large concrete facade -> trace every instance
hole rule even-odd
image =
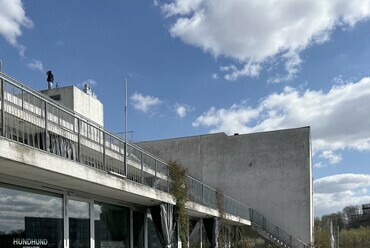
[[[189,173],[205,183],[219,189],[225,193],[258,211],[289,233],[308,244],[312,241],[313,215],[311,155],[310,132],[310,127],[268,132],[229,136],[223,133],[138,143],[143,148],[165,160],[176,160],[188,169]]]

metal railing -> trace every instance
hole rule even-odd
[[[0,96],[1,120],[0,135],[7,138],[34,148],[46,151],[54,154],[118,176],[122,176],[132,181],[143,184],[169,193],[168,164],[132,143],[127,142],[127,157],[129,162],[125,172],[124,163],[124,150],[125,142],[121,137],[106,130],[101,126],[70,110],[4,73],[0,72],[1,82],[0,86],[1,92]],[[187,184],[189,191],[189,200],[217,209],[214,189],[193,178],[188,175]],[[227,202],[225,212],[249,219],[248,207],[226,196]]]
[[[129,180],[155,188],[169,193],[170,182],[168,174],[168,166],[165,162],[149,153],[132,143],[127,142],[127,155],[128,161],[127,168],[124,168],[125,148],[125,141],[117,135],[106,130],[98,124],[59,104],[46,96],[0,71],[0,135],[6,138],[74,161],[111,174],[124,177]],[[307,247],[302,242],[288,234],[254,210],[223,194],[223,202],[224,212],[236,216],[249,220],[286,244],[290,244],[290,247]],[[187,176],[187,184],[189,200],[217,209],[216,190],[190,176]]]
[[[270,239],[273,240],[280,245],[284,247],[304,248],[308,248],[310,247],[297,238],[291,235],[284,230],[282,229],[270,220],[265,217],[257,211],[252,209],[249,209],[250,213],[250,219],[253,225],[254,225],[259,229],[265,232]]]

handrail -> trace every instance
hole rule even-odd
[[[120,146],[126,142],[118,135],[107,130],[102,126],[95,122],[71,110],[40,93],[16,79],[13,78],[0,70],[1,92],[0,98],[1,102],[1,131],[0,135],[23,143],[35,148],[39,149],[75,160],[77,162],[86,164],[98,170],[105,170],[112,173],[112,175],[123,176],[132,181],[150,186],[169,193],[168,164],[161,159],[151,154],[135,144],[127,141],[128,148],[133,149],[133,152],[125,154]],[[288,235],[290,240],[284,240],[284,243],[293,247],[309,247],[298,239],[286,233],[285,231],[259,213],[240,202],[222,193],[224,200],[225,212],[249,220],[256,225],[267,231],[267,223],[273,226],[278,232],[277,239],[282,231]],[[188,195],[189,199],[198,203],[217,209],[216,198],[216,190],[191,176],[187,175],[188,181]],[[49,124],[55,128],[56,124],[62,131],[66,127],[60,124],[61,117],[59,115],[52,118],[58,118],[58,124],[49,119],[53,113],[48,112],[49,105],[71,116],[71,118],[77,118],[70,125],[74,126],[73,130],[64,130],[77,137],[77,142],[62,136],[48,129]],[[9,102],[5,105],[6,100],[4,83],[9,84],[22,92],[22,106],[21,108],[16,104]],[[30,111],[26,111],[23,107],[24,101],[23,97],[24,91],[42,102],[41,111],[39,115]],[[12,133],[15,127],[11,126],[12,122],[7,126],[5,115],[13,121],[19,121],[19,123],[27,123],[35,129],[35,133],[28,137],[23,137],[29,135],[23,130],[22,137],[18,137],[17,134]],[[63,140],[63,145],[70,149],[67,151],[55,151],[49,147],[49,141],[58,142],[58,137]],[[125,156],[131,159],[130,167],[131,175],[120,168],[122,162],[119,158]],[[15,114],[16,110],[29,114],[29,119],[36,118],[33,122]],[[86,124],[86,135],[82,134],[81,122]],[[166,166],[167,174],[163,176],[163,171],[157,168],[162,166]],[[263,220],[260,224],[254,215],[258,215]],[[95,133],[87,127],[95,129],[100,133]],[[44,124],[40,126],[40,120],[37,118],[41,118]],[[293,246],[293,241],[298,243],[299,246]],[[92,146],[84,146],[84,143],[90,143]],[[118,148],[112,149],[112,145],[116,147],[118,142]],[[150,164],[150,160],[154,161],[154,165]],[[85,160],[80,160],[83,155]],[[17,94],[14,98],[20,97]],[[12,113],[8,112],[13,109]],[[106,139],[110,136],[110,140]],[[107,148],[107,141],[109,145]]]
[[[269,234],[270,238],[281,245],[287,245],[288,247],[301,248],[309,248],[309,246],[295,236],[291,235],[274,223],[274,222],[267,218],[256,210],[250,208],[250,216],[252,224],[256,226]]]
[[[104,134],[109,136],[121,143],[124,144],[125,142],[120,136],[105,129],[100,125],[79,114],[74,111],[69,109],[62,105],[47,97],[41,93],[36,91],[30,87],[18,80],[0,71],[0,77],[7,83],[19,89],[23,92],[25,92],[62,111],[72,116],[82,123],[85,123],[92,126]],[[155,161],[155,164],[162,164],[168,166],[166,162],[159,158],[149,153],[140,147],[133,143],[127,141],[127,145],[141,154]],[[190,176],[188,176],[190,180],[195,181],[199,183],[210,190],[214,193],[216,190]],[[101,143],[105,147],[106,140],[101,140],[99,143],[93,140],[89,140],[99,146]],[[234,203],[247,208],[248,207],[229,197]],[[206,204],[202,200],[201,204]],[[80,131],[79,129],[77,135],[79,135]],[[48,111],[45,109],[45,113]],[[131,154],[126,154],[129,156]]]

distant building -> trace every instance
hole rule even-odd
[[[362,205],[362,209],[363,215],[369,215],[370,217],[370,203],[366,204],[364,204]]]

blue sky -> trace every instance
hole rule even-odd
[[[104,1],[40,0],[36,1],[0,0],[0,58],[3,62],[4,71],[36,89],[45,89],[47,85],[45,71],[52,70],[59,86],[78,85],[88,81],[105,107],[105,125],[108,130],[119,132],[124,131],[124,78],[129,80],[129,112],[128,129],[133,131],[133,140],[151,140],[202,134],[213,132],[244,133],[308,126],[312,126],[313,169],[315,192],[315,216],[341,210],[346,205],[370,202],[370,19],[370,0],[349,1],[343,0],[302,1],[214,0],[122,1],[116,0]]]

